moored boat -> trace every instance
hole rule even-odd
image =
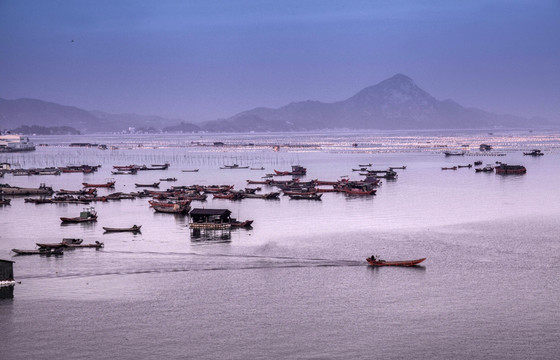
[[[104,231],[107,232],[140,232],[141,230],[142,225],[139,226],[135,225],[131,226],[133,227],[125,228],[119,228],[103,227]]]
[[[524,166],[520,165],[510,165],[502,163],[499,166],[495,167],[496,174],[524,174],[526,173],[526,169]]]
[[[12,251],[18,255],[44,255],[48,256],[53,255],[63,255],[63,250],[62,246],[57,248],[41,248],[32,250],[12,249]]]
[[[312,193],[303,193],[301,194],[289,194],[290,199],[297,200],[321,200],[322,194]]]
[[[159,188],[159,186],[160,182],[154,182],[156,183],[148,184],[143,184],[135,183],[135,186],[138,187],[146,187]]]
[[[83,183],[82,182],[83,187],[90,188],[114,188],[115,186],[116,181],[112,180],[110,180],[105,183],[101,184]]]
[[[523,152],[524,155],[535,156],[543,156],[544,154],[541,150],[537,149],[534,149],[528,152]]]
[[[90,208],[86,208],[81,212],[79,217],[74,217],[70,218],[66,217],[60,217],[62,223],[74,223],[93,222],[97,221],[97,214],[94,208],[92,207]]]
[[[94,242],[96,243],[86,244],[76,244],[64,242],[58,243],[36,243],[36,244],[39,248],[40,249],[48,249],[69,248],[102,248],[104,247],[104,243],[97,241]]]
[[[425,258],[417,259],[413,260],[395,261],[389,261],[378,259],[373,256],[366,259],[369,265],[374,267],[387,266],[414,266],[419,264],[425,260],[427,259]]]
[[[292,171],[281,171],[275,170],[274,169],[275,175],[281,176],[292,175],[306,175],[307,168],[306,170],[306,168],[301,166],[302,165],[292,165]]]

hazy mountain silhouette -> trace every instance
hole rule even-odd
[[[194,132],[198,131],[221,132],[240,132],[299,131],[333,129],[459,129],[534,128],[557,127],[558,124],[539,118],[529,119],[511,115],[501,115],[473,108],[466,108],[451,100],[438,100],[415,84],[411,78],[402,74],[398,74],[375,85],[365,88],[346,100],[330,103],[315,101],[295,102],[276,109],[261,107],[239,113],[229,118],[210,121],[199,124],[185,123],[178,119],[171,119],[155,116],[147,116],[132,114],[110,114],[99,111],[88,111],[73,107],[31,99],[8,100],[0,99],[0,128],[9,129],[25,125],[54,126],[72,126],[83,133],[100,132],[117,132],[126,130],[130,127],[141,128],[155,128],[173,132]]]
[[[509,115],[500,115],[473,108],[466,108],[451,100],[440,101],[416,85],[412,79],[402,74],[398,74],[373,86],[367,87],[348,99],[332,103],[313,101],[296,102],[277,109],[257,108],[242,112],[230,118],[203,123],[202,128],[210,127],[215,131],[229,131],[233,128],[240,128],[239,124],[244,124],[243,129],[247,131],[265,122],[273,124],[275,129],[298,131],[322,129],[445,129],[541,127],[555,125],[547,120],[534,118],[530,119]]]

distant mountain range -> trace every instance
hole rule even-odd
[[[185,123],[179,119],[169,119],[156,116],[145,116],[133,114],[110,114],[99,111],[88,111],[73,107],[31,99],[5,100],[0,98],[0,129],[11,129],[25,125],[52,126],[70,126],[84,133],[103,132],[120,132],[132,127],[145,132],[202,132],[263,132],[350,129],[371,129],[394,130],[417,129],[478,129],[515,128],[537,128],[558,127],[559,124],[540,118],[529,119],[517,116],[496,114],[473,108],[466,108],[451,100],[439,101],[416,85],[412,79],[405,75],[398,74],[373,86],[367,87],[346,100],[330,103],[315,101],[295,102],[277,109],[265,108],[257,108],[239,113],[229,118],[210,121],[198,124]]]

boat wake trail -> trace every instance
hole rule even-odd
[[[165,255],[183,255],[179,262],[175,260],[171,262],[153,261],[137,261],[112,265],[113,269],[100,270],[99,266],[92,266],[88,269],[71,272],[60,272],[56,274],[42,274],[23,276],[18,280],[33,279],[55,279],[129,275],[158,274],[188,272],[231,271],[239,271],[273,269],[302,268],[337,267],[365,266],[364,262],[352,260],[346,260],[311,258],[302,258],[282,256],[240,255],[221,254],[169,253]],[[144,267],[139,268],[140,264]]]

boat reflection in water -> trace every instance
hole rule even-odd
[[[196,243],[218,243],[231,242],[231,229],[200,229],[194,228],[196,229],[190,229],[190,234],[191,242]]]
[[[10,285],[8,286],[0,286],[0,300],[7,299],[13,299],[14,295],[13,294],[14,289],[14,285]]]

